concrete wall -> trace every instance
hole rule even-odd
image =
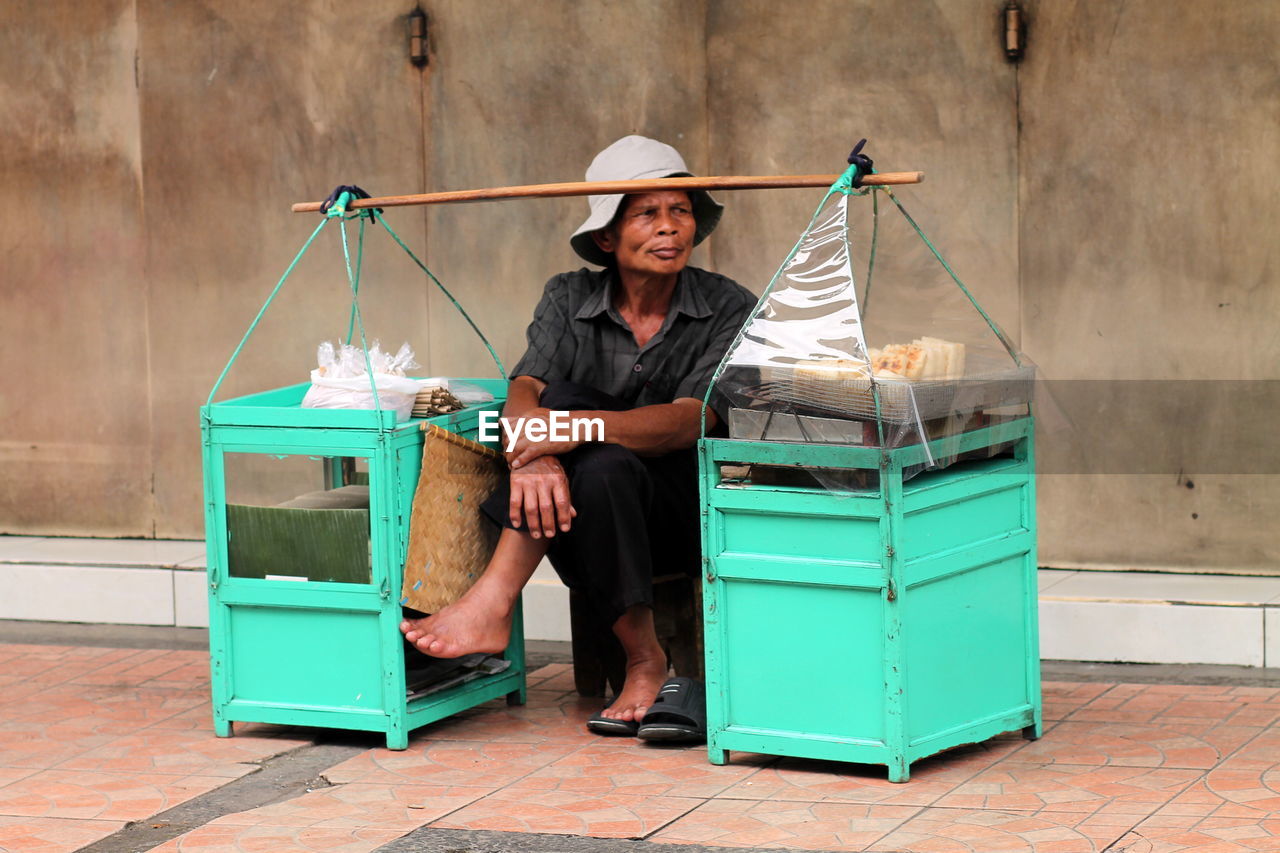
[[[1280,226],[1280,5],[1266,0],[1213,4],[1196,0],[1145,0],[1131,3],[1039,2],[1032,8],[1036,37],[1019,74],[1022,343],[1053,381],[1078,429],[1058,434],[1051,473],[1040,478],[1042,563],[1065,566],[1161,566],[1280,569],[1280,541],[1273,521],[1280,513],[1280,446],[1275,439],[1280,371],[1280,259],[1277,242]],[[1075,474],[1066,454],[1073,450],[1087,461],[1083,469],[1110,473]]]
[[[838,171],[852,142],[867,135],[879,167],[925,169],[928,181],[899,195],[990,312],[1054,379],[1277,379],[1275,251],[1280,7],[1265,0],[1214,6],[1200,0],[1135,0],[1126,4],[1028,2],[1031,46],[1021,67],[1001,59],[997,0],[766,3],[747,0],[510,3],[430,0],[431,64],[420,72],[405,61],[407,0],[362,3],[116,0],[93,4],[26,0],[0,10],[0,175],[15,197],[39,197],[38,206],[5,205],[0,217],[4,384],[0,386],[0,532],[124,536],[200,536],[197,409],[261,302],[317,220],[287,213],[290,201],[321,198],[337,183],[358,182],[379,194],[577,179],[596,150],[625,133],[640,132],[676,143],[696,171],[729,174]],[[1264,569],[1280,566],[1269,523],[1280,503],[1275,476],[1177,473],[1192,413],[1172,411],[1137,430],[1165,467],[1148,475],[1074,474],[1065,462],[1041,480],[1042,563],[1058,565],[1140,565]],[[548,275],[578,265],[565,240],[587,211],[580,198],[392,211],[390,221],[462,301],[509,365],[523,350],[523,329]],[[228,379],[222,396],[303,380],[318,342],[346,329],[345,280],[336,243],[327,239],[296,272]],[[393,346],[409,339],[429,373],[495,375],[482,345],[392,243],[373,233],[363,290],[368,330]],[[811,212],[813,191],[724,194],[730,210],[698,260],[760,291]],[[1043,437],[1078,454],[1099,440],[1095,424]],[[1224,452],[1242,454],[1266,427],[1265,411]]]

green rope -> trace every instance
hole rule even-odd
[[[366,335],[358,305],[358,287],[360,271],[360,267],[358,262],[353,276],[344,217],[339,219],[342,248],[352,294],[352,315],[359,330],[366,369],[369,378],[373,396],[374,410],[380,413],[384,411],[377,390]],[[378,431],[383,431],[383,419],[378,417]]]
[[[929,240],[914,220],[891,191],[886,186],[883,190],[917,233],[934,256],[984,319],[991,330],[1002,343],[1014,361],[1016,365],[1022,366],[1022,362],[1016,349],[1005,333],[985,311],[964,284]]]
[[[353,290],[353,303],[346,335],[346,343],[350,344],[356,319],[355,312],[355,300],[358,296],[359,282],[359,272],[362,268],[363,256],[363,247],[365,232],[365,227],[370,217],[362,214],[360,218],[357,253],[355,286]],[[348,263],[348,275],[352,271]]]
[[[865,288],[863,298],[860,304],[860,313],[865,318],[868,306],[872,283],[872,277],[876,253],[878,233],[878,196],[874,191],[871,195],[872,203],[872,229]]]
[[[229,371],[270,305],[298,263],[329,220],[325,218],[315,229],[292,261],[259,311],[215,383],[205,404],[211,405],[215,396]]]
[[[501,376],[504,380],[508,378],[505,369],[494,348],[460,304],[429,269],[398,236],[391,228],[383,217],[374,214],[370,217],[379,222],[397,243],[450,301],[471,327],[484,344],[492,358]]]

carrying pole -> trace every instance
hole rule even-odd
[[[545,198],[654,192],[669,190],[714,190],[765,189],[830,187],[841,175],[799,175],[720,177],[681,177],[654,179],[595,182],[576,182],[515,186],[350,200],[348,210],[418,205],[474,202],[524,198]],[[861,185],[874,186],[916,184],[924,180],[923,171],[867,174],[861,181]],[[291,205],[294,213],[320,212],[322,202],[301,202]]]

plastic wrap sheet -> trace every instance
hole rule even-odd
[[[828,194],[726,356],[713,389],[729,405],[731,438],[899,448],[923,443],[926,461],[903,474],[949,465],[958,458],[960,436],[1000,419],[1027,415],[1035,367],[1008,346],[1007,339],[945,265],[891,196],[887,200],[894,209],[879,213],[887,201],[836,188]],[[828,471],[811,473],[829,489],[863,488],[866,478]],[[864,229],[850,228],[854,218]]]

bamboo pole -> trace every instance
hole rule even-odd
[[[756,176],[732,177],[688,177],[600,182],[576,182],[515,186],[362,199],[351,202],[347,209],[488,201],[521,198],[543,198],[651,192],[670,190],[718,190],[828,187],[838,179],[840,174],[826,175]],[[923,179],[923,171],[867,175],[861,182],[865,185],[896,185],[920,183]],[[296,213],[319,212],[322,202],[293,203],[291,210]]]

